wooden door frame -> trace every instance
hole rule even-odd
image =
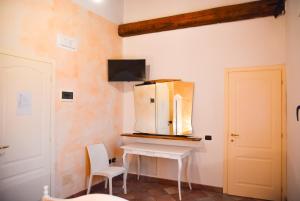
[[[55,79],[55,61],[50,59],[38,57],[33,56],[23,52],[17,51],[5,50],[0,48],[0,54],[4,54],[10,56],[21,58],[38,62],[46,63],[51,65],[50,77],[51,81],[50,88],[51,86],[50,93],[50,105],[50,140],[50,148],[49,152],[50,168],[50,194],[54,196],[56,191],[55,186],[55,156],[55,137],[54,133],[55,127]],[[42,192],[43,188],[39,190]]]
[[[223,193],[228,193],[228,158],[227,160],[228,154],[228,143],[229,133],[228,135],[229,127],[229,88],[229,74],[232,72],[250,72],[254,71],[279,70],[281,73],[281,78],[282,82],[281,89],[281,99],[282,105],[281,110],[282,120],[281,125],[282,123],[281,130],[282,134],[281,149],[282,150],[281,157],[281,162],[282,166],[281,173],[281,187],[282,191],[281,194],[282,200],[286,200],[287,190],[287,184],[286,165],[287,161],[286,156],[287,129],[286,126],[287,111],[286,104],[286,76],[285,67],[282,63],[278,65],[267,66],[261,67],[257,67],[235,68],[229,68],[225,69],[225,74],[224,78],[225,84],[224,92],[225,96],[224,103],[224,142],[224,168],[223,189]]]

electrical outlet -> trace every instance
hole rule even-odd
[[[116,158],[114,157],[115,158],[110,158],[109,160],[109,164],[114,163],[116,162]]]
[[[205,135],[205,140],[212,140],[212,136],[210,135]]]

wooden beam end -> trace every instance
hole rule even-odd
[[[276,6],[275,10],[274,11],[274,17],[276,18],[281,15],[284,15],[285,13],[285,0],[278,0]]]

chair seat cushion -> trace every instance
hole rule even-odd
[[[114,177],[119,175],[125,173],[126,169],[123,167],[117,167],[111,166],[113,167],[107,167],[106,169],[96,172],[93,173],[93,175],[102,175],[108,177]]]

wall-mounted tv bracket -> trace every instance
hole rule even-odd
[[[298,105],[296,111],[297,121],[299,121],[299,115],[300,105]]]

